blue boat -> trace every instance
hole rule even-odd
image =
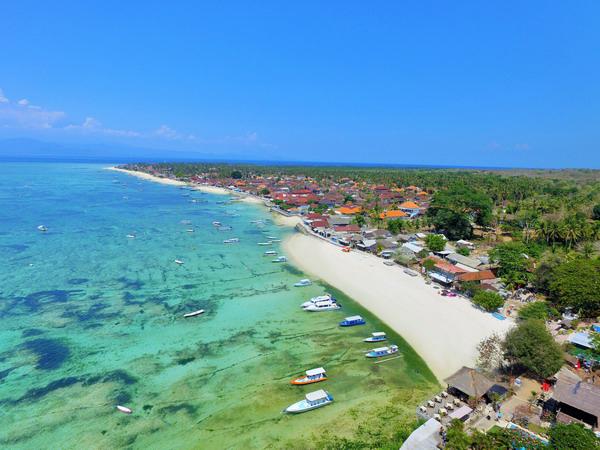
[[[385,333],[383,332],[375,332],[369,337],[362,340],[365,342],[376,342],[385,341],[387,338]]]
[[[339,324],[340,326],[345,327],[360,325],[362,325],[366,324],[366,322],[361,316],[357,315],[355,316],[346,317],[343,321],[342,320]]]
[[[398,352],[398,346],[396,345],[391,345],[388,347],[383,347],[374,349],[365,354],[366,357],[371,358],[377,358],[387,356],[394,354]]]

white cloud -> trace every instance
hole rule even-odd
[[[64,127],[64,130],[86,133],[94,133],[112,136],[131,137],[140,137],[142,133],[130,130],[115,129],[104,127],[100,121],[92,117],[86,117],[82,124],[78,125],[71,124]]]
[[[6,97],[5,96],[3,91],[0,87],[0,103],[9,103],[9,99]]]
[[[30,104],[29,100],[25,99],[22,99],[17,102],[20,106],[28,106]]]

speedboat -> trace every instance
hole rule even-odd
[[[186,232],[191,233],[195,232],[195,230],[193,229],[186,229]]]
[[[366,353],[365,356],[368,358],[377,358],[386,356],[394,354],[398,352],[398,346],[396,345],[389,345],[391,346],[387,347],[376,348]]]
[[[38,230],[42,232],[46,232],[48,229],[47,227],[43,225],[39,225],[37,228]]]
[[[322,301],[313,303],[303,308],[306,311],[312,312],[327,311],[331,311],[341,309],[341,305],[334,300],[328,300],[326,301]]]
[[[278,243],[282,241],[279,239],[273,239],[269,241],[272,243]]]
[[[206,311],[203,309],[201,309],[199,310],[184,314],[183,318],[188,318],[197,316],[202,314]]]
[[[326,370],[322,367],[319,368],[307,370],[305,373],[307,375],[292,380],[291,383],[293,385],[303,385],[315,383],[327,380]]]
[[[311,410],[325,406],[333,402],[333,398],[327,391],[323,390],[318,390],[318,391],[307,393],[304,399],[291,405],[284,410],[284,412],[294,414],[305,412]]]
[[[234,243],[238,243],[239,242],[239,238],[231,238],[223,241],[223,243],[228,244]]]
[[[331,294],[326,293],[326,294],[314,297],[313,297],[307,301],[302,304],[301,305],[302,308],[306,307],[310,305],[318,302],[329,301],[335,301],[335,297],[334,299]]]
[[[265,236],[267,239],[271,240],[275,240],[278,238],[275,236]]]
[[[127,234],[126,237],[130,239],[134,239],[136,236],[133,234]]]
[[[116,408],[119,411],[125,414],[131,414],[133,411],[129,408],[121,405],[117,405]]]
[[[303,287],[311,285],[312,283],[310,279],[301,279],[300,281],[294,284],[294,287]]]
[[[343,320],[338,324],[343,327],[347,327],[366,324],[366,322],[360,315],[357,315],[353,316],[347,317]]]
[[[287,258],[284,256],[279,256],[279,257],[272,260],[273,263],[282,263],[287,262]]]
[[[256,244],[262,246],[267,246],[272,245],[272,242],[270,241],[266,242],[260,242]]]
[[[385,341],[387,338],[385,333],[383,332],[375,332],[369,337],[364,339],[363,342],[376,342]]]
[[[176,259],[175,258],[174,262],[179,265],[181,265],[185,263],[182,260]]]
[[[267,251],[265,251],[264,254],[266,256],[272,256],[277,255],[277,251],[271,250]]]
[[[222,225],[222,223],[218,221],[214,221],[213,220],[212,225],[216,227],[221,227]]]

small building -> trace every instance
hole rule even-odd
[[[442,437],[441,432],[442,428],[442,424],[433,417],[426,422],[414,431],[411,434],[404,442],[400,449],[401,450],[437,450],[442,445]]]
[[[476,282],[488,284],[492,283],[497,280],[497,276],[490,270],[481,270],[483,271],[471,272],[463,273],[458,276],[458,280],[461,282]]]
[[[448,255],[447,254],[446,259],[458,266],[464,268],[469,271],[475,271],[483,264],[478,259],[472,258],[455,253],[452,253]]]
[[[444,380],[448,386],[448,392],[464,399],[473,398],[477,400],[482,399],[495,384],[495,383],[480,372],[475,369],[464,366],[454,374]]]
[[[563,379],[559,379],[554,387],[553,400],[557,403],[556,407],[557,415],[560,414],[563,422],[568,422],[571,417],[576,422],[584,422],[595,428],[598,427],[600,415],[600,388],[590,383],[580,381],[574,382]]]
[[[585,332],[577,332],[571,334],[568,339],[570,343],[580,348],[585,349],[590,349],[595,348],[591,340],[589,333]]]

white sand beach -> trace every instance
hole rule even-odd
[[[412,277],[405,273],[400,266],[385,266],[380,258],[356,250],[346,254],[338,247],[312,236],[296,233],[284,241],[284,250],[292,262],[305,272],[324,281],[347,294],[382,320],[403,337],[417,351],[440,381],[464,365],[473,367],[476,357],[476,347],[480,340],[494,332],[503,334],[514,324],[510,319],[502,321],[473,307],[469,301],[463,298],[450,298],[442,296],[420,276]]]

